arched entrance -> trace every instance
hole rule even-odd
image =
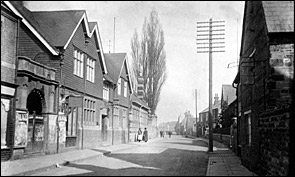
[[[26,150],[26,153],[38,153],[43,151],[44,143],[44,118],[42,114],[43,109],[45,106],[45,102],[44,95],[41,91],[37,89],[33,89],[30,93],[27,98],[27,108],[29,113],[28,132],[28,142]]]

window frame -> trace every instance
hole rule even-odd
[[[103,86],[103,99],[107,101],[109,101],[109,91],[111,89],[107,86]]]
[[[84,98],[84,109],[83,107],[84,115],[84,120],[86,125],[96,125],[96,101],[92,99],[86,98]]]
[[[87,55],[86,54],[87,60],[87,69],[86,80],[91,81],[89,82],[95,83],[95,60],[90,57]]]
[[[128,91],[127,87],[128,89],[127,85],[127,81],[124,80],[124,97],[127,97],[127,89]]]
[[[121,86],[122,88],[121,84],[122,80],[120,77],[117,84],[117,91],[118,95],[121,95]]]
[[[84,53],[80,50],[76,48],[75,47],[73,54],[74,55],[73,58],[74,58],[73,61],[74,65],[73,70],[73,74],[76,76],[83,78],[84,74]]]

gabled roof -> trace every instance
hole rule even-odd
[[[212,105],[212,110],[214,109],[218,109],[216,108],[220,109],[221,104],[221,100],[218,100],[217,103]],[[209,111],[209,108],[204,109],[202,112],[199,113],[205,113]]]
[[[222,91],[221,100],[226,101],[228,105],[232,103],[236,98],[236,89],[231,86],[233,85],[222,85]]]
[[[23,5],[21,2],[22,1],[3,1],[10,9],[10,10],[18,16],[22,18],[22,23],[33,33],[48,50],[54,55],[58,55],[59,53],[57,49],[55,48],[53,44],[51,44],[45,32],[41,29],[40,25],[31,12],[25,7]]]
[[[101,42],[100,35],[98,29],[98,22],[92,22],[88,23],[86,12],[85,10],[76,10],[54,11],[30,11],[19,2],[15,1],[5,1],[12,10],[14,12],[18,15],[23,18],[24,23],[40,40],[54,55],[58,55],[57,51],[55,47],[61,47],[65,50],[68,46],[80,24],[83,24],[84,30],[87,36],[90,38],[95,34],[95,39],[96,43],[99,47],[100,51],[88,51],[93,56],[98,52],[101,57],[103,66],[103,70],[105,74],[107,74],[107,70],[103,54],[103,50]]]
[[[128,64],[127,54],[125,53],[105,53],[104,56],[106,63],[106,67],[111,71],[107,73],[113,81],[115,83],[119,82],[118,81],[124,66],[128,67],[127,68],[127,74],[129,78],[128,81],[130,88],[131,93],[133,93],[133,90],[131,82],[129,65]]]
[[[262,3],[265,15],[266,22],[268,30],[268,32],[294,32],[294,1],[262,1]]]
[[[97,22],[91,22],[87,23],[89,24],[89,31],[92,33],[95,27],[96,24],[97,26]]]
[[[76,28],[81,22],[85,14],[85,10],[70,10],[66,11],[32,11],[33,16],[37,20],[39,24],[41,29],[45,32],[47,36],[49,41],[55,46],[60,47],[66,47],[68,41],[72,36],[73,32],[77,29]],[[85,25],[86,28],[89,25]]]

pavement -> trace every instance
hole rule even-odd
[[[163,138],[157,138],[151,139],[147,142],[132,142],[127,144],[123,144],[113,145],[90,149],[77,150],[73,150],[56,154],[45,155],[22,159],[9,161],[1,162],[1,176],[27,176],[37,172],[51,169],[56,168],[60,168],[65,165],[72,163],[99,156],[103,156],[107,154],[125,149],[133,148],[133,147],[151,143],[161,140]],[[241,165],[241,161],[239,157],[234,154],[231,150],[224,145],[220,143],[213,141],[213,152],[208,152],[209,157],[207,171],[206,176],[258,176],[250,171],[245,167]],[[207,139],[192,137],[187,138],[199,139],[208,143]]]

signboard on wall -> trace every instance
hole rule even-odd
[[[16,117],[15,132],[15,136],[14,141],[15,147],[25,147],[27,146],[28,128],[28,113],[23,111],[16,111]]]
[[[69,96],[69,104],[68,102],[69,107],[82,107],[83,103],[83,97],[81,96]]]

